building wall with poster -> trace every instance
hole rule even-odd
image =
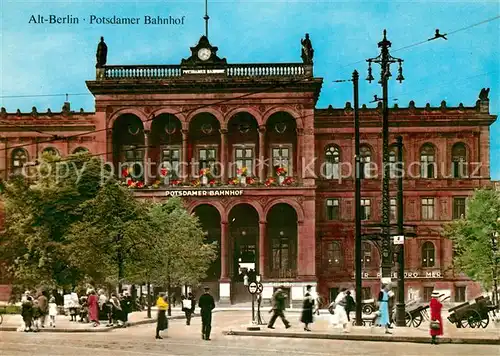
[[[95,98],[95,112],[74,111],[67,102],[60,112],[7,112],[3,107],[0,113],[0,169],[5,180],[11,174],[36,169],[36,160],[44,151],[63,156],[85,150],[102,157],[139,199],[163,200],[180,195],[189,210],[198,216],[209,241],[218,241],[219,257],[209,269],[206,282],[220,301],[236,303],[250,300],[243,283],[243,274],[260,275],[264,286],[263,297],[268,300],[277,287],[285,287],[292,306],[299,306],[307,284],[329,299],[342,287],[354,288],[354,182],[352,169],[354,161],[353,110],[349,102],[342,108],[315,108],[324,79],[314,76],[312,63],[229,64],[217,55],[217,50],[204,35],[180,65],[97,66],[95,79],[85,82]],[[497,117],[489,114],[489,100],[483,96],[473,107],[448,107],[444,101],[440,107],[417,107],[413,101],[405,108],[390,108],[391,143],[397,134],[403,136],[405,165],[404,202],[405,222],[415,225],[416,237],[405,242],[408,295],[426,298],[433,287],[449,290],[460,299],[477,295],[479,287],[451,269],[452,245],[440,236],[441,225],[465,213],[465,200],[477,188],[491,184],[489,168],[489,127]],[[363,168],[362,199],[365,224],[381,221],[381,108],[362,107],[360,111]],[[380,260],[376,243],[367,241],[363,245],[364,292],[367,297],[376,295],[380,284],[379,270]],[[395,180],[390,191],[395,194]]]

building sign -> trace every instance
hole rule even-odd
[[[243,195],[244,190],[230,189],[205,189],[207,190],[199,189],[194,190],[168,190],[165,192],[167,197],[203,197],[208,196],[206,197],[225,196],[239,196]]]
[[[441,271],[439,270],[433,270],[431,271],[427,271],[419,273],[415,271],[409,271],[404,273],[405,279],[425,279],[442,278]],[[362,271],[362,279],[381,279],[381,272],[375,273],[369,273]],[[391,279],[398,279],[398,272],[391,272]]]
[[[184,69],[186,70],[182,70],[182,74],[225,74],[225,69],[192,69],[194,70],[188,69],[190,70]]]

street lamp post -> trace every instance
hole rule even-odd
[[[397,136],[398,156],[397,187],[397,219],[398,235],[403,236],[403,244],[401,244],[398,256],[398,291],[396,309],[396,326],[401,327],[406,326],[405,317],[405,292],[404,283],[405,247],[404,224],[404,213],[403,190],[403,179],[404,175],[403,158],[403,147],[402,136]]]
[[[390,65],[397,62],[399,65],[397,80],[401,83],[404,79],[402,72],[402,64],[403,60],[398,58],[392,57],[389,52],[389,48],[392,43],[386,39],[386,30],[383,31],[383,40],[377,44],[381,51],[380,55],[374,58],[367,59],[368,65],[368,77],[366,78],[370,83],[373,80],[371,64],[374,63],[380,64],[381,68],[381,80],[378,82],[382,85],[383,93],[383,116],[382,129],[383,151],[383,168],[382,191],[382,234],[381,247],[382,249],[381,278],[391,278],[392,259],[390,233],[390,196],[389,188],[390,178],[389,155],[389,127],[388,116],[389,112],[388,107],[388,88],[387,86],[388,80],[392,75],[390,72]]]

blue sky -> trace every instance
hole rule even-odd
[[[219,54],[231,63],[264,62],[300,62],[300,40],[306,32],[310,33],[315,53],[315,75],[326,79],[317,107],[343,107],[346,101],[352,101],[351,86],[347,83],[334,85],[333,80],[350,78],[352,71],[357,68],[362,78],[366,78],[366,63],[362,60],[378,55],[377,44],[385,27],[394,50],[429,39],[438,27],[442,33],[458,32],[450,34],[447,41],[437,40],[392,53],[404,60],[404,75],[406,79],[402,85],[391,79],[389,90],[390,98],[397,98],[399,107],[407,106],[410,100],[414,100],[417,106],[424,106],[427,102],[436,107],[444,99],[449,106],[456,106],[461,102],[466,106],[473,106],[482,87],[490,87],[490,112],[498,115],[500,84],[500,19],[467,29],[460,29],[500,15],[499,1],[349,1],[210,1],[209,5],[210,25],[209,36],[211,43],[219,47]],[[104,36],[108,47],[108,64],[178,64],[190,54],[189,47],[195,45],[204,31],[204,0],[188,1],[136,1],[120,0],[80,1],[0,0],[1,53],[0,58],[0,105],[10,111],[31,111],[32,105],[43,110],[59,111],[64,101],[64,96],[34,97],[40,95],[69,93],[72,108],[94,111],[94,104],[92,95],[70,95],[89,93],[84,82],[95,78],[95,50],[100,36]],[[47,24],[29,24],[30,16],[39,14],[88,18],[92,15],[127,17],[162,16],[185,17],[184,25],[92,25],[81,20],[79,25]],[[500,125],[497,121],[491,128],[491,148],[492,178],[500,178]],[[374,82],[361,81],[360,86],[360,103],[368,103],[375,93],[381,96],[380,87]],[[7,98],[14,95],[29,95],[23,98]]]

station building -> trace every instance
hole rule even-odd
[[[207,273],[206,281],[219,302],[236,303],[250,300],[242,279],[243,271],[255,270],[264,286],[263,298],[268,299],[277,287],[286,288],[291,306],[299,306],[307,284],[330,301],[342,287],[354,288],[354,142],[353,109],[349,101],[343,108],[316,108],[324,79],[315,76],[312,62],[244,64],[234,64],[217,55],[218,49],[203,35],[197,44],[186,53],[190,56],[174,65],[98,65],[95,79],[85,82],[95,98],[95,112],[73,110],[67,101],[60,112],[8,112],[2,107],[0,114],[0,169],[4,179],[33,162],[45,151],[64,156],[80,151],[88,151],[110,162],[139,198],[160,201],[172,196],[181,196],[189,210],[199,217],[209,241],[218,241],[219,256]],[[428,300],[433,288],[448,291],[456,303],[477,296],[480,287],[452,269],[453,248],[451,242],[441,236],[442,225],[465,214],[466,199],[478,188],[490,185],[490,126],[497,118],[489,112],[489,98],[482,92],[474,106],[449,107],[443,100],[440,107],[419,107],[412,101],[405,107],[390,107],[390,127],[391,143],[399,135],[403,136],[405,169],[404,190],[404,221],[415,226],[415,237],[405,241],[406,298]],[[361,136],[361,159],[363,163],[362,202],[363,224],[381,222],[382,109],[363,106],[360,110]],[[380,253],[376,243],[364,240],[362,254],[363,298],[376,296],[380,287]],[[391,182],[391,219],[396,220],[396,179]],[[390,158],[395,163],[396,148],[392,144]],[[4,280],[4,293],[9,289]]]

